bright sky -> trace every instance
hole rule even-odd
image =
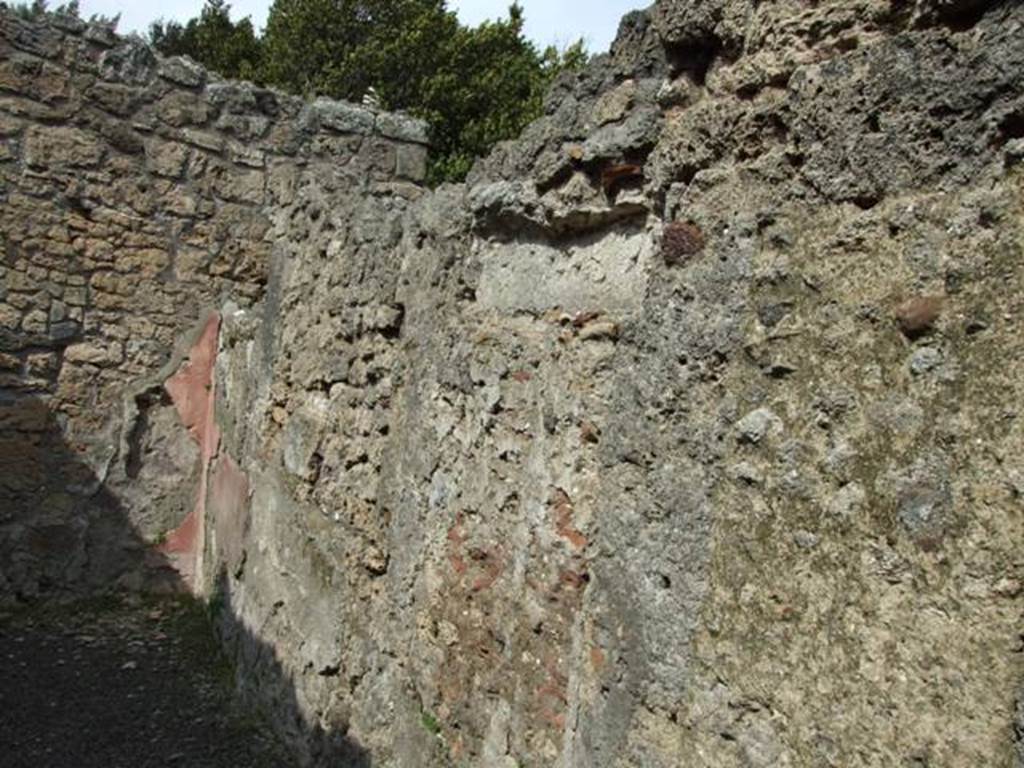
[[[582,35],[586,40],[590,51],[594,53],[606,51],[615,35],[619,20],[626,12],[649,4],[644,0],[520,0],[525,12],[526,34],[540,45],[555,44],[566,45]],[[186,20],[198,14],[204,0],[80,0],[82,15],[87,18],[93,14],[112,15],[121,12],[120,31],[124,33],[134,31],[145,32],[151,22],[159,18]],[[464,23],[475,25],[486,19],[505,16],[511,0],[449,0],[449,7],[455,9]],[[232,16],[237,18],[249,15],[259,29],[264,25],[271,0],[232,0]]]

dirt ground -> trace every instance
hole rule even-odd
[[[203,606],[183,598],[157,601],[111,600],[0,614],[0,768],[141,768],[164,766],[195,768],[291,768],[295,764],[272,736],[270,728],[233,698],[232,672],[217,649]]]

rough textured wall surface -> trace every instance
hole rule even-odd
[[[288,698],[261,682],[261,670],[281,661],[299,694],[293,705],[357,764],[392,766],[1014,766],[1021,670],[1021,354],[1024,116],[1024,8],[1015,3],[865,2],[664,2],[626,19],[612,53],[555,85],[545,117],[478,166],[465,186],[443,188],[403,206],[367,198],[358,226],[338,225],[330,184],[312,178],[274,225],[286,247],[260,309],[226,317],[218,389],[227,434],[223,472],[216,580],[241,622],[276,647],[276,661],[236,648],[266,700]],[[326,763],[333,753],[328,738],[309,755]]]
[[[419,147],[349,137],[358,162],[268,156],[258,280],[222,306],[213,381],[218,449],[192,474],[168,469],[174,489],[205,487],[198,575],[238,666],[240,685],[271,710],[308,763],[320,765],[533,767],[1019,766],[1021,758],[1024,442],[1021,425],[1024,253],[1024,5],[954,0],[824,2],[729,0],[665,0],[625,19],[612,52],[555,84],[542,119],[477,166],[466,184],[427,192],[398,178],[423,168]],[[347,127],[352,108],[289,107]],[[123,483],[142,509],[154,492],[146,484]],[[21,28],[11,39],[46,39],[38,28]],[[208,275],[191,292],[212,290]]]
[[[106,27],[55,16],[31,25],[0,9],[0,467],[0,600],[87,591],[119,581],[138,586],[155,570],[171,581],[192,579],[202,547],[202,507],[209,459],[217,452],[215,429],[206,424],[218,338],[218,310],[228,300],[245,307],[263,295],[274,245],[269,214],[291,195],[295,169],[346,166],[352,194],[379,180],[423,177],[423,126],[403,118],[327,101],[309,103],[246,84],[220,81],[186,59],[159,59],[141,42],[115,37]]]

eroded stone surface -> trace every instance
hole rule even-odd
[[[213,417],[212,369],[219,341],[216,325],[202,324],[229,296],[237,307],[250,307],[263,296],[272,252],[268,212],[292,196],[296,166],[322,170],[346,164],[345,179],[357,178],[359,193],[400,173],[415,182],[423,177],[422,125],[411,119],[321,102],[322,110],[356,110],[368,126],[360,135],[336,144],[337,133],[308,122],[305,102],[247,84],[225,83],[185,59],[161,60],[137,40],[120,39],[106,28],[52,15],[34,25],[0,9],[0,329],[3,484],[0,524],[0,602],[89,592],[114,585],[170,587],[201,572],[207,475],[218,448]],[[392,144],[409,145],[402,169],[397,169]],[[385,139],[375,126],[378,118],[393,138]]]
[[[1018,149],[1024,88],[1024,7],[1011,3],[821,3],[666,0],[626,18],[612,52],[554,84],[542,119],[477,165],[466,184],[427,192],[398,179],[422,161],[417,136],[360,108],[282,103],[295,122],[221,121],[225,114],[256,117],[257,88],[224,84],[208,100],[162,94],[139,114],[173,148],[109,149],[151,165],[150,188],[118,187],[114,166],[89,184],[124,197],[72,213],[105,229],[53,242],[66,259],[86,249],[101,267],[63,284],[34,262],[6,262],[2,324],[33,343],[4,351],[3,369],[77,388],[139,354],[134,335],[89,338],[96,306],[108,319],[145,297],[148,318],[171,316],[179,300],[146,292],[147,281],[174,274],[232,296],[223,307],[215,385],[221,441],[210,484],[203,586],[232,612],[224,633],[251,693],[279,712],[282,729],[312,763],[333,764],[332,734],[342,734],[382,765],[738,766],[1014,765],[1020,749],[1021,463],[1022,174]],[[5,95],[0,131],[15,152],[35,120],[59,120],[63,80],[45,67],[17,69],[4,93],[45,77],[46,101]],[[3,234],[21,247],[62,220],[31,196],[35,175],[22,173]],[[195,221],[170,257],[121,231],[166,204]],[[112,85],[171,82],[139,52],[103,57]],[[24,54],[54,59],[54,33],[4,22]],[[48,417],[43,403],[3,414],[22,431]],[[351,163],[292,160],[309,142],[314,152],[353,155]],[[75,366],[45,356],[68,345]],[[380,142],[366,133],[372,125],[403,143]],[[234,135],[266,135],[240,152]],[[104,420],[78,426],[80,435],[100,434]],[[103,104],[126,104],[119,91],[106,89]],[[236,244],[236,235],[260,241],[261,251]],[[163,331],[151,349],[177,338]]]

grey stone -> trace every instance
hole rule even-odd
[[[202,66],[187,57],[174,57],[159,60],[158,72],[161,77],[175,83],[188,87],[200,87],[205,83],[206,73]]]
[[[398,146],[396,153],[396,165],[395,172],[396,176],[420,183],[426,178],[428,153],[426,147],[403,145]]]
[[[856,482],[845,485],[828,500],[827,507],[828,514],[840,519],[849,519],[857,515],[864,507],[867,500],[867,493],[861,484]]]
[[[782,433],[784,426],[782,421],[774,412],[767,408],[759,408],[745,415],[737,424],[737,428],[740,441],[757,445],[767,438],[775,437]]]
[[[583,160],[588,163],[597,160],[606,160],[617,161],[634,153],[641,153],[655,145],[661,126],[661,118],[660,111],[650,106],[633,111],[623,122],[603,126],[594,132],[583,144]]]
[[[221,107],[224,112],[237,115],[256,111],[259,107],[256,87],[249,83],[233,82],[221,82],[210,83],[206,89],[205,94],[211,103]]]
[[[353,105],[326,99],[318,99],[312,105],[312,109],[322,126],[341,133],[350,133],[364,135],[368,135],[373,132],[376,119],[373,113],[360,107]]]
[[[146,85],[156,76],[158,65],[157,57],[151,48],[140,41],[129,41],[107,51],[100,58],[99,63],[100,71],[105,80],[132,85]],[[93,24],[89,30],[97,28]]]
[[[898,511],[899,519],[911,534],[917,537],[922,537],[942,530],[947,522],[946,518],[951,501],[948,489],[923,486],[907,490],[900,501]]]
[[[400,141],[416,143],[425,145],[429,143],[428,124],[424,121],[403,114],[383,112],[376,115],[376,130],[383,136]]]
[[[1016,508],[1021,492],[1016,405],[1024,396],[1014,311],[1020,292],[1019,110],[1024,86],[1024,6],[1018,3],[821,3],[663,0],[624,19],[612,50],[553,82],[540,119],[476,164],[466,184],[420,188],[426,149],[403,117],[216,80],[204,90],[165,78],[95,85],[97,46],[0,13],[0,46],[39,64],[0,71],[13,79],[0,128],[10,138],[3,221],[0,425],[5,456],[30,457],[2,478],[0,494],[28,478],[15,504],[0,498],[0,601],[57,589],[80,595],[105,572],[122,585],[145,583],[123,558],[124,532],[174,524],[206,488],[199,593],[231,596],[222,634],[245,688],[307,764],[675,766],[687,758],[717,766],[842,765],[852,755],[883,764],[1002,765],[1013,759],[1020,663],[1007,639],[1019,634]],[[203,368],[188,332],[202,306],[222,306],[213,385],[192,395],[216,394],[217,457],[208,464],[163,392],[169,376]],[[34,479],[62,453],[33,454],[32,428],[51,423],[89,458],[80,478]],[[67,523],[77,501],[109,491],[127,509],[129,527],[92,510],[78,528]],[[670,265],[656,250],[671,223],[699,230],[701,245]],[[133,143],[106,119],[146,131],[146,158],[118,150]],[[37,559],[31,549],[67,535],[67,556]],[[922,297],[939,310],[912,324],[902,308]],[[75,340],[50,339],[51,322],[81,321]],[[103,71],[133,77],[125,55]],[[964,333],[966,319],[984,317],[984,332]]]
[[[116,46],[121,40],[117,35],[115,25],[103,19],[95,19],[88,23],[83,35],[85,39],[94,44],[109,48]]]
[[[924,347],[914,351],[910,357],[908,363],[911,373],[916,376],[920,376],[939,368],[943,363],[944,359],[942,353],[939,349],[932,347]]]

